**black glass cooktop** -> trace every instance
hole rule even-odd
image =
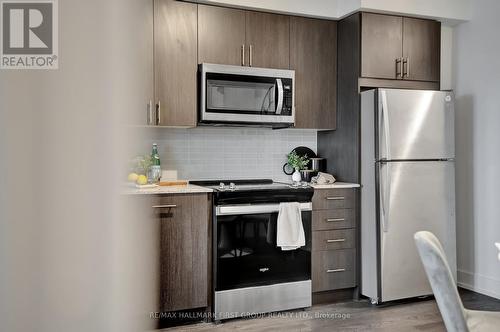
[[[220,180],[192,181],[189,183],[209,188],[214,190],[215,205],[232,204],[259,203],[284,202],[290,202],[294,201],[303,202],[307,202],[311,201],[314,189],[309,186],[294,186],[290,184],[278,182],[274,182],[269,179],[252,179],[248,180]]]

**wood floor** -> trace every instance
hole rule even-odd
[[[165,329],[161,331],[227,331],[236,332],[261,331],[265,332],[278,331],[294,332],[299,331],[413,331],[446,331],[434,299],[413,301],[403,301],[396,303],[386,304],[375,307],[370,305],[367,301],[348,302],[324,305],[316,305],[304,311],[299,310],[265,315],[255,318],[229,320],[220,324],[200,323]],[[465,290],[460,289],[460,293],[465,307],[469,309],[500,311],[500,300]]]

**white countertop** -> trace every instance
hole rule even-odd
[[[186,185],[164,186],[159,186],[152,188],[146,188],[140,189],[132,187],[126,188],[123,192],[123,194],[176,194],[199,193],[209,193],[214,191],[208,188],[203,187],[191,184]]]
[[[340,182],[336,182],[332,184],[321,184],[323,185],[317,184],[311,184],[311,188],[312,187],[316,189],[334,189],[351,188],[355,188],[360,187],[360,184],[354,183]]]
[[[185,185],[165,186],[157,186],[153,188],[143,188],[127,187],[121,192],[124,194],[177,194],[200,193],[210,193],[214,191],[212,189],[196,185],[190,184]],[[311,184],[309,185],[315,189],[333,189],[352,188],[356,188],[361,186],[355,183],[340,182],[336,182],[332,184],[325,184],[321,185],[317,184]]]

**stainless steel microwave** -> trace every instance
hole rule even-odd
[[[295,71],[288,70],[235,66],[203,63],[199,65],[199,124],[224,125],[263,126],[278,128],[293,126],[295,119],[294,96],[294,85]]]

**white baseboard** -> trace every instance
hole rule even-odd
[[[467,271],[461,270],[457,270],[457,282],[458,286],[479,293],[495,298],[500,299],[500,280],[495,279],[490,277]]]

